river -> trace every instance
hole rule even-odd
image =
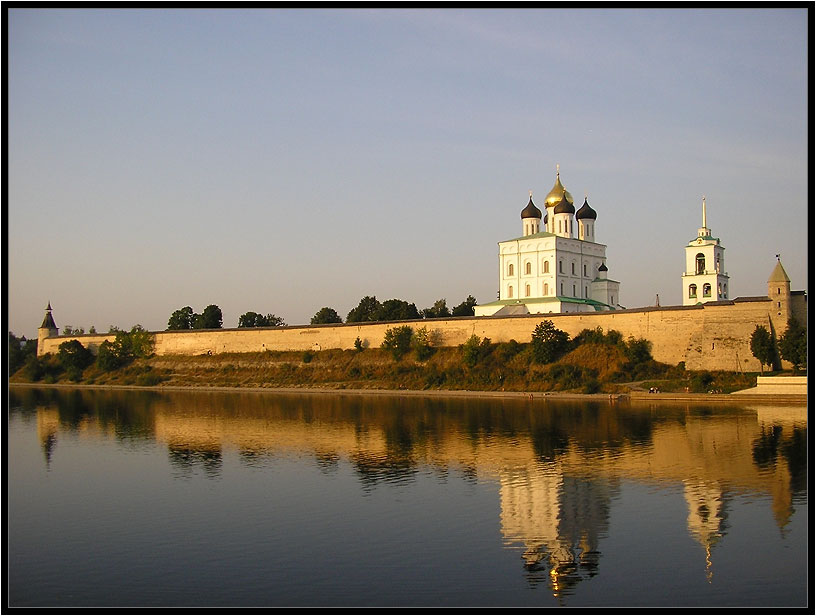
[[[805,607],[808,589],[807,412],[805,406],[440,398],[315,394],[71,390],[12,387],[7,429],[8,601],[11,607],[310,607],[321,606],[390,607]]]

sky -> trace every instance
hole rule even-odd
[[[306,324],[323,305],[334,308],[344,318],[363,296],[404,299],[424,309],[443,297],[451,308],[472,294],[480,304],[497,299],[499,241],[521,236],[520,215],[531,189],[539,207],[554,184],[556,165],[579,206],[585,195],[597,213],[596,240],[606,245],[609,277],[621,282],[620,303],[627,307],[680,305],[685,245],[698,234],[703,194],[712,235],[722,239],[731,297],[763,295],[778,253],[795,290],[808,290],[809,188],[808,14],[806,9],[668,9],[362,10],[8,9],[7,248],[9,330],[33,338],[50,300],[57,326],[165,329],[171,312],[188,305],[198,313],[211,303],[222,308],[224,327],[234,327],[246,311],[282,316],[289,325]]]

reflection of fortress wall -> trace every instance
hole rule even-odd
[[[405,321],[398,324],[427,328],[438,336],[440,346],[456,346],[462,344],[473,334],[499,342],[510,341],[529,342],[534,327],[545,317],[573,337],[586,328],[616,329],[626,337],[644,338],[652,342],[654,359],[673,365],[684,360],[688,369],[759,370],[760,366],[750,351],[750,337],[756,325],[768,326],[771,312],[776,319],[775,305],[767,296],[699,305],[565,314],[529,315]],[[380,347],[387,329],[394,327],[396,323],[374,323],[268,328],[251,328],[162,332],[155,332],[156,355],[194,355],[210,353],[278,351],[340,348],[352,349],[357,336],[369,346]],[[38,354],[56,353],[61,343],[75,338],[94,351],[104,339],[113,340],[113,335],[45,337],[38,347]]]

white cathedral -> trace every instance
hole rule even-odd
[[[585,312],[621,309],[619,291],[621,283],[608,278],[606,260],[606,245],[595,242],[595,223],[598,215],[588,204],[587,197],[576,213],[572,195],[565,189],[560,180],[560,171],[557,167],[555,184],[545,199],[545,212],[542,219],[542,212],[534,205],[531,191],[528,205],[521,211],[522,237],[499,242],[499,300],[474,307],[476,316],[541,313]]]

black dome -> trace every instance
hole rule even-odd
[[[534,204],[531,196],[527,205],[521,212],[521,219],[530,218],[534,218],[541,219],[542,213]]]
[[[608,271],[608,269],[605,263],[602,263],[598,269],[598,271],[604,271],[604,272]]]
[[[575,213],[575,209],[572,203],[570,203],[566,196],[566,192],[562,197],[561,201],[557,204],[553,210],[555,214],[560,214],[564,213],[573,214]]]
[[[597,220],[597,213],[590,207],[586,198],[584,202],[580,209],[578,210],[575,218],[579,220],[584,219],[588,219]]]

